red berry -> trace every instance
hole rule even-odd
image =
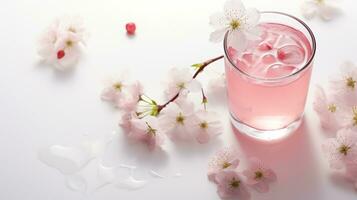
[[[135,23],[131,22],[126,24],[126,28],[127,34],[132,35],[135,33],[136,27]]]
[[[64,50],[59,50],[57,53],[57,58],[60,59],[64,57],[65,55],[65,54]]]

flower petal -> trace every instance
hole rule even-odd
[[[236,49],[238,51],[243,51],[247,48],[248,44],[248,42],[245,34],[240,31],[233,31],[229,33],[228,40],[228,44],[232,47]]]
[[[230,28],[226,27],[215,31],[210,34],[210,41],[213,42],[217,42],[215,43],[221,42],[223,41],[225,34],[228,30]]]
[[[321,18],[322,19],[326,21],[328,21],[332,19],[336,16],[340,14],[341,13],[340,9],[331,5],[326,4],[322,4],[319,8],[320,10],[319,14]]]
[[[210,16],[209,20],[209,24],[214,27],[214,28],[219,29],[226,27],[227,27],[228,22],[229,23],[226,18],[224,14],[220,12],[221,13],[215,13]]]
[[[196,140],[201,144],[208,143],[210,139],[210,135],[208,134],[204,131],[200,131],[196,136]]]
[[[260,13],[257,9],[253,8],[249,8],[251,9],[247,9],[246,16],[245,14],[244,21],[244,25],[246,29],[251,29],[257,26],[259,22],[260,18]]]
[[[308,2],[304,2],[301,7],[301,11],[303,16],[307,19],[311,19],[316,15],[317,11],[318,8],[316,3],[313,1],[306,1]]]
[[[240,19],[245,15],[246,11],[246,10],[243,3],[242,4],[241,0],[227,0],[224,6],[224,13],[226,17],[229,21],[233,19]]]

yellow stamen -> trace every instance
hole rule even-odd
[[[223,169],[225,169],[231,166],[232,164],[228,162],[224,162],[222,166]]]
[[[185,83],[183,81],[182,83],[178,83],[177,86],[179,89],[185,89]]]
[[[337,108],[338,107],[334,104],[330,104],[329,106],[328,104],[328,110],[332,113],[336,112]]]
[[[255,174],[255,179],[259,179],[263,178],[263,173],[260,171],[256,171]]]
[[[233,188],[238,188],[240,185],[240,180],[236,180],[234,177],[230,183],[230,186]]]
[[[356,79],[355,81],[352,77],[348,77],[346,80],[346,86],[352,89],[355,89],[356,83]]]
[[[66,46],[68,47],[72,47],[73,45],[73,41],[69,40],[66,41]]]
[[[181,114],[183,113],[179,113],[179,114],[176,118],[176,122],[182,125],[184,124],[185,117]]]
[[[205,122],[200,123],[200,128],[204,129],[208,128],[208,123],[204,121]]]
[[[239,20],[234,19],[230,22],[230,26],[232,29],[233,30],[237,29],[241,26],[241,22]]]
[[[146,122],[147,126],[148,126],[147,133],[148,134],[152,136],[155,136],[156,134],[156,132],[157,130],[153,128]]]
[[[348,152],[348,151],[352,148],[346,145],[343,145],[339,147],[338,151],[345,156],[346,156]]]
[[[117,91],[121,91],[123,86],[119,81],[117,84],[116,82],[113,86]]]

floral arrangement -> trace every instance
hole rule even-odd
[[[174,142],[179,141],[196,142],[200,144],[205,144],[223,133],[223,126],[216,113],[208,108],[209,100],[206,95],[207,88],[203,87],[198,78],[209,65],[223,58],[223,55],[194,64],[189,68],[173,68],[169,70],[166,88],[163,92],[165,98],[162,103],[149,97],[139,81],[127,81],[124,76],[111,78],[101,93],[101,99],[121,111],[121,115],[119,124],[126,136],[130,139],[146,145],[149,150],[161,149],[167,137]],[[335,134],[323,144],[323,150],[328,157],[331,168],[343,171],[346,177],[354,183],[357,189],[357,137],[356,133],[357,119],[357,67],[350,63],[345,63],[342,68],[341,74],[339,79],[330,80],[332,93],[327,94],[321,86],[317,86],[317,90],[314,108],[319,115],[322,127],[326,130]],[[218,195],[222,198],[229,198],[250,199],[250,188],[262,193],[268,192],[270,184],[277,180],[277,176],[274,171],[265,165],[258,158],[251,158],[249,168],[240,172],[238,168],[240,162],[237,151],[233,148],[224,148],[216,153],[210,161],[208,169],[208,179],[216,185]],[[67,16],[56,20],[50,25],[40,37],[38,53],[45,62],[60,70],[68,69],[77,63],[88,38],[88,34],[80,17]],[[232,35],[229,42],[238,50],[246,49],[249,40],[253,40],[260,36],[260,31],[257,26],[260,18],[260,12],[254,8],[246,9],[240,0],[228,0],[224,6],[223,12],[216,13],[210,16],[209,22],[215,30],[210,36],[210,42],[222,42],[226,33]],[[308,20],[318,15],[324,20],[330,20],[339,14],[340,10],[327,0],[308,0],[302,6],[302,13]],[[224,74],[216,79],[211,81],[209,89],[225,88]],[[135,36],[136,24],[131,22],[125,25],[128,36]],[[198,100],[193,98],[193,94],[201,96]]]
[[[350,62],[346,62],[341,67],[341,72],[337,78],[331,78],[329,82],[330,88],[331,88],[330,93],[326,93],[324,89],[320,86],[317,86],[316,90],[316,95],[314,103],[314,108],[319,116],[322,127],[335,136],[331,138],[328,138],[322,147],[324,152],[328,158],[331,169],[343,170],[345,175],[349,180],[353,181],[357,189],[357,136],[356,132],[357,120],[357,109],[356,105],[357,99],[357,92],[356,88],[357,80],[357,66]]]
[[[250,193],[247,187],[247,185],[252,188],[259,192],[264,193],[269,192],[269,184],[276,181],[277,177],[274,171],[268,167],[256,158],[250,158],[250,167],[242,172],[239,172],[237,169],[240,161],[238,157],[239,153],[233,148],[223,148],[214,155],[209,163],[208,172],[208,179],[217,185],[217,191],[218,195],[222,198],[227,198],[250,199]]]

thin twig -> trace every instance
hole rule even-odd
[[[212,63],[223,58],[224,57],[223,55],[212,59],[210,59],[202,63],[202,64],[195,73],[192,78],[193,79],[195,79],[205,68],[206,67]],[[158,105],[158,113],[170,103],[175,101],[179,96],[180,94],[180,90],[178,93],[164,104],[160,105]]]

